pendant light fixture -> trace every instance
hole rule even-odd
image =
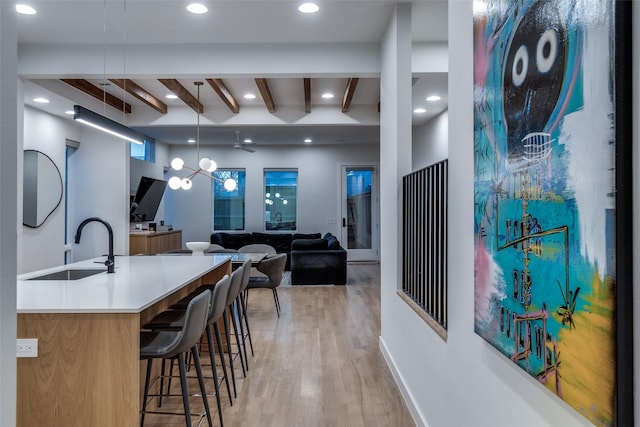
[[[145,139],[150,139],[126,126],[90,110],[78,105],[74,105],[74,115],[73,119],[77,121],[112,135],[133,143],[140,144],[144,144]]]
[[[231,178],[224,180],[215,177],[213,174],[217,168],[217,163],[213,160],[206,157],[200,158],[200,112],[198,109],[197,114],[196,141],[196,149],[197,167],[193,168],[185,165],[184,159],[177,157],[171,161],[171,168],[176,171],[185,169],[191,172],[184,178],[176,176],[171,177],[168,181],[169,188],[176,190],[178,189],[189,190],[192,186],[192,180],[196,175],[200,174],[223,183],[224,187],[227,191],[233,191],[237,188],[237,184],[235,180]],[[200,88],[204,83],[200,81],[193,82],[197,88],[197,100],[200,101]]]
[[[74,105],[73,116],[74,120],[104,132],[122,139],[126,141],[135,143],[140,145],[144,145],[146,141],[152,141],[154,140],[136,131],[125,125],[115,121],[105,116],[90,110],[80,105]],[[126,75],[126,18],[127,2],[124,0],[123,4],[124,9],[123,38],[123,47],[124,51],[123,58],[124,67],[122,80],[125,84],[124,93],[124,97],[122,101],[123,107],[123,122],[126,122],[126,84],[127,80]],[[103,6],[104,16],[103,32],[105,39],[105,43],[103,59],[103,78],[105,82],[107,81],[106,70],[106,28],[107,24],[106,11],[106,1]],[[105,89],[102,89],[103,95],[103,110],[106,110],[106,101],[107,93]]]

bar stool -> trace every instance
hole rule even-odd
[[[238,327],[235,321],[236,317],[233,312],[235,308],[234,303],[238,297],[238,293],[241,285],[242,277],[244,273],[244,264],[232,271],[230,278],[230,284],[229,291],[227,295],[225,307],[229,307],[229,316],[223,316],[223,323],[227,346],[227,350],[232,381],[234,393],[234,397],[237,397],[237,390],[235,374],[235,369],[233,361],[236,355],[240,356],[243,375],[246,377],[245,359],[242,353],[242,345],[238,331]],[[169,308],[174,310],[179,310],[193,297],[191,294]],[[231,346],[231,330],[228,317],[232,320],[233,331],[238,349],[237,353],[233,352]],[[150,324],[144,326],[150,326]]]
[[[244,273],[244,265],[231,272],[231,281],[229,291],[227,296],[226,305],[228,311],[228,315],[223,315],[223,323],[226,335],[228,356],[234,390],[234,396],[237,396],[235,376],[235,370],[233,362],[235,354],[239,356],[241,363],[243,375],[246,377],[245,361],[242,352],[242,346],[240,336],[236,322],[235,308],[235,304],[242,281],[242,276]],[[233,327],[236,344],[239,352],[237,353],[233,353],[231,345],[231,330],[229,324],[230,319]]]
[[[212,423],[197,346],[199,340],[205,329],[207,317],[211,303],[211,294],[210,290],[205,290],[191,300],[185,312],[183,328],[178,331],[140,331],[140,360],[147,360],[147,365],[144,389],[144,396],[141,414],[141,427],[144,425],[145,414],[151,413],[175,415],[176,414],[160,411],[147,411],[146,407],[149,394],[149,384],[153,359],[173,360],[177,358],[179,366],[185,421],[187,427],[192,427],[186,371],[185,352],[190,350],[192,354],[205,409],[208,425],[212,427]]]
[[[205,329],[207,336],[207,342],[210,360],[220,422],[223,427],[222,405],[221,402],[220,389],[221,381],[225,381],[230,403],[233,405],[221,337],[217,323],[224,313],[226,306],[225,306],[230,284],[230,277],[226,275],[214,285],[208,288],[212,291],[212,301]],[[161,313],[144,326],[145,329],[158,330],[173,330],[182,328],[185,318],[186,312],[183,310],[170,310]],[[213,332],[215,332],[217,349],[220,356],[222,369],[222,375],[220,379],[218,376],[215,358],[215,353],[213,347]],[[164,389],[162,376],[161,380],[160,389]]]
[[[252,341],[248,319],[246,313],[247,303],[246,305],[245,293],[247,289],[249,282],[251,274],[251,270],[250,261],[246,261],[243,266],[244,267],[241,286],[239,292],[240,306],[242,307],[242,311],[240,314],[240,324],[242,325],[243,320],[246,327],[246,335],[243,331],[243,343],[247,337],[248,338],[250,345],[252,356],[255,356]],[[246,354],[246,345],[245,347],[245,356]]]
[[[251,261],[248,260],[243,263],[239,269],[241,272],[236,296],[230,306],[230,314],[231,318],[234,323],[234,330],[236,337],[236,342],[239,349],[239,354],[241,358],[244,356],[243,366],[246,367],[247,372],[249,369],[246,345],[246,339],[247,335],[245,333],[243,323],[244,311],[244,307],[242,303],[241,294],[242,289],[246,275],[251,273]],[[246,372],[243,372],[246,378]],[[238,326],[240,330],[238,334]]]

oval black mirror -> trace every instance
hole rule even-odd
[[[60,172],[51,158],[45,154],[36,150],[24,150],[24,156],[23,179],[23,225],[34,228],[40,227],[59,205],[62,199],[63,189],[63,184]]]

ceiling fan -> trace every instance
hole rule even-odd
[[[238,149],[240,149],[250,153],[254,153],[256,151],[248,146],[250,146],[256,144],[250,140],[240,141],[240,130],[235,130],[236,136],[236,140],[233,146],[233,148]]]

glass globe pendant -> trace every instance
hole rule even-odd
[[[185,178],[174,177],[170,178],[168,184],[171,189],[179,189],[188,190],[193,186],[192,178],[198,174],[202,174],[208,176],[212,179],[217,179],[212,175],[210,175],[204,172],[213,173],[217,168],[217,163],[213,160],[206,157],[200,158],[200,112],[198,109],[197,114],[196,156],[198,160],[197,167],[193,168],[185,165],[185,163],[183,159],[179,157],[174,158],[170,164],[172,169],[178,171],[185,169],[189,170],[191,173]],[[200,87],[204,83],[200,81],[193,82],[197,88],[197,100],[200,101]],[[235,189],[235,183],[233,188]]]
[[[182,169],[184,165],[184,160],[180,158],[176,157],[178,158],[174,158],[171,162],[171,168],[177,171],[182,170]]]
[[[234,191],[237,187],[237,183],[233,178],[229,178],[224,181],[224,188],[229,192]]]
[[[168,182],[168,185],[171,189],[176,190],[181,188],[181,184],[182,180],[178,177],[176,176],[174,176],[170,178]]]

